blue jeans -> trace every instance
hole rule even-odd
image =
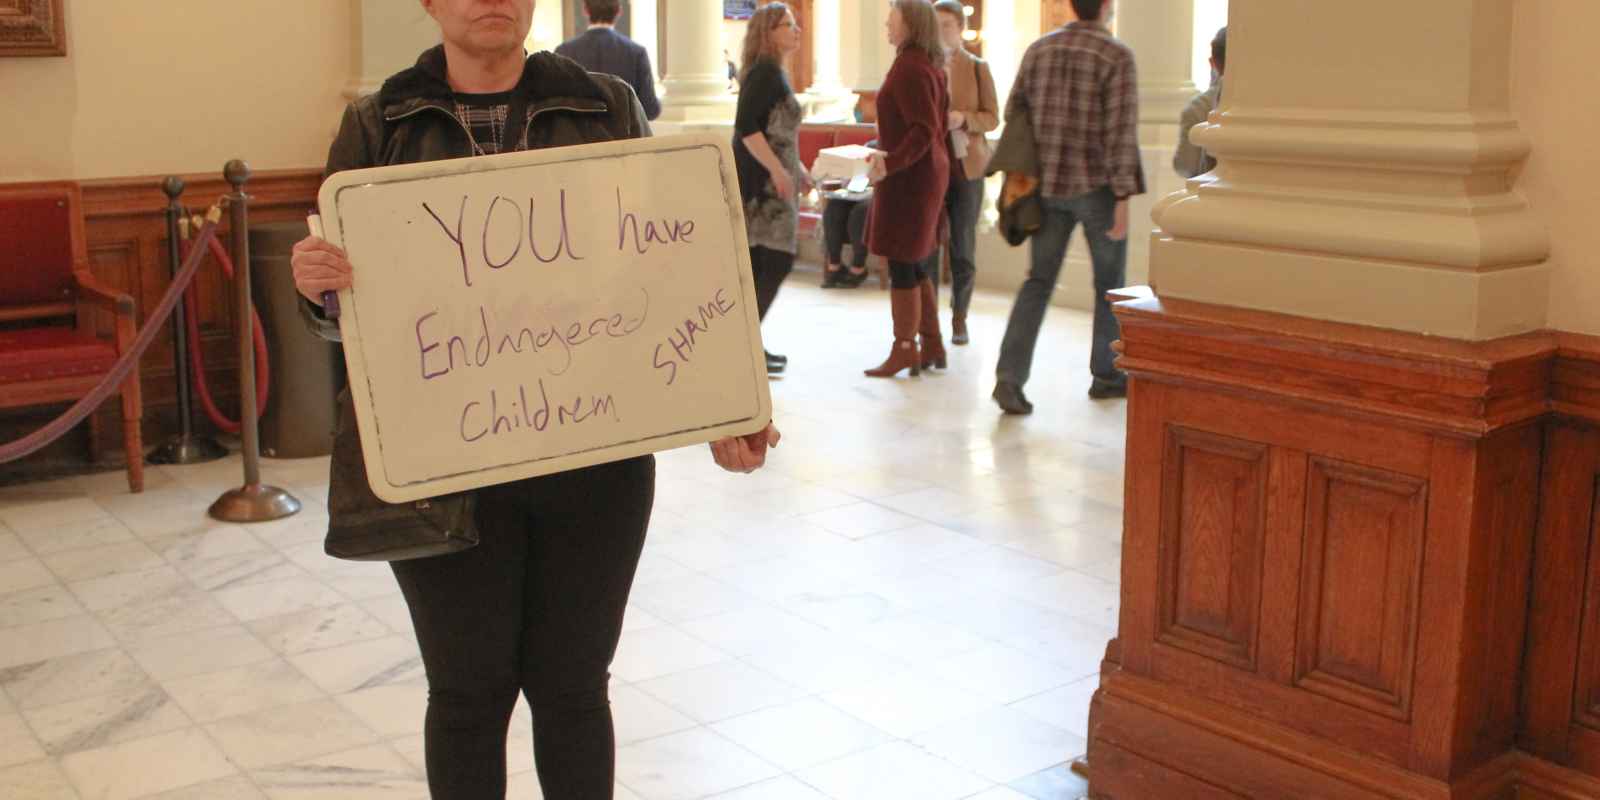
[[[1041,228],[1031,236],[1031,271],[1018,293],[1003,340],[997,370],[997,381],[1023,386],[1028,380],[1038,335],[1068,247],[1070,237],[1078,222],[1083,223],[1093,265],[1095,302],[1090,370],[1095,378],[1116,384],[1126,379],[1115,367],[1111,344],[1119,338],[1119,328],[1105,294],[1111,290],[1124,287],[1128,242],[1110,240],[1107,234],[1113,226],[1116,200],[1108,186],[1068,199],[1044,198],[1044,217]]]

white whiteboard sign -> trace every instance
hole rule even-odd
[[[354,403],[372,490],[387,502],[403,502],[758,431],[770,420],[771,407],[744,227],[730,146],[714,134],[617,142],[336,173],[325,182],[318,197],[328,240],[346,250],[354,269],[353,288],[341,294],[340,322]]]

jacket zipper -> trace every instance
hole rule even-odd
[[[429,104],[393,117],[385,117],[386,122],[394,122],[409,118],[428,110],[434,110],[446,114],[471,140],[471,134],[466,125],[452,112],[442,106]],[[532,122],[542,113],[559,110],[577,113],[588,113],[593,114],[606,113],[606,109],[587,109],[570,106],[550,106],[536,109],[528,116],[522,136],[525,140],[530,134]]]

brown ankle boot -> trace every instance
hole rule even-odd
[[[952,336],[951,340],[952,344],[959,346],[966,345],[970,342],[969,334],[967,328],[966,318],[964,314],[953,315],[952,322]]]
[[[864,371],[866,376],[873,377],[892,377],[907,368],[913,377],[918,375],[921,363],[916,340],[920,315],[921,295],[919,289],[891,289],[891,304],[895,342],[887,360],[877,368]]]
[[[921,366],[924,370],[932,368],[946,369],[948,365],[946,351],[943,344],[938,311],[937,296],[931,278],[924,278],[919,287],[922,312],[918,329],[920,334]]]

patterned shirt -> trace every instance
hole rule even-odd
[[[513,148],[506,148],[502,140],[510,110],[510,91],[490,94],[470,94],[458,93],[455,97],[455,114],[469,133],[473,150],[472,155],[492,155],[510,151],[527,149],[526,128],[521,133],[522,137]]]
[[[1119,199],[1145,192],[1137,133],[1138,117],[1137,77],[1133,52],[1098,23],[1078,21],[1034,41],[1024,55],[1007,104],[1006,115],[1025,110],[1031,118],[1040,164],[1043,196],[1056,199],[1072,198],[1108,186]]]

